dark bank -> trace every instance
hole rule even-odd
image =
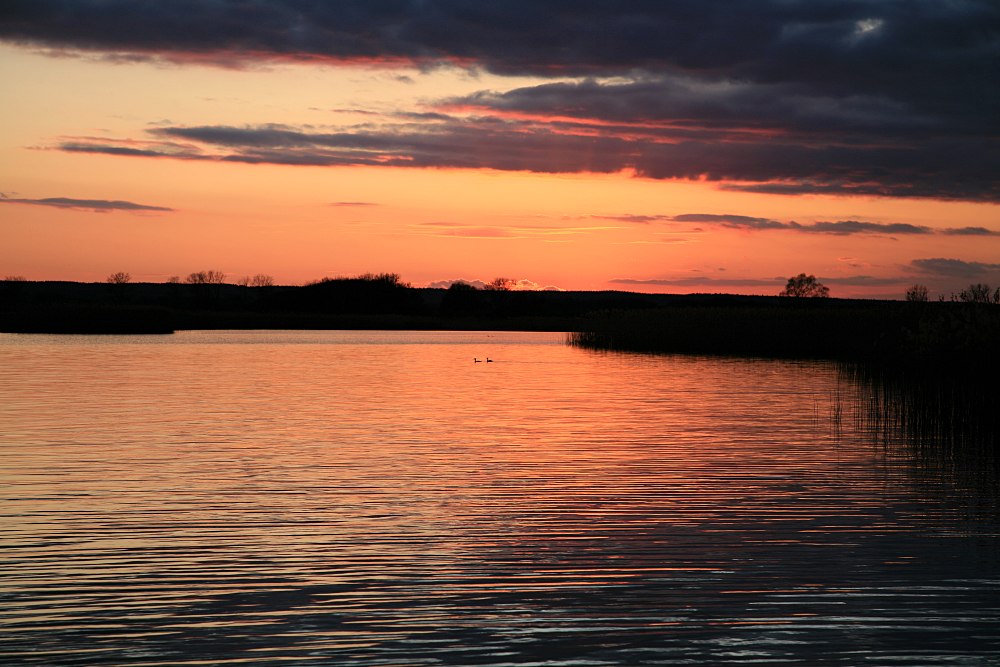
[[[328,279],[304,286],[245,286],[219,283],[181,284],[0,281],[0,331],[12,333],[159,333],[195,329],[356,329],[572,331],[572,344],[596,349],[770,357],[859,360],[927,365],[970,362],[991,367],[997,365],[996,341],[1000,339],[1000,307],[990,303],[880,301],[845,299],[814,299],[713,294],[672,295],[606,291],[593,292],[521,291],[473,288],[460,282],[448,289],[412,288],[395,274],[372,274],[351,278]]]

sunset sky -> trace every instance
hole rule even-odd
[[[926,284],[933,299],[976,282],[1000,285],[1000,5],[994,2],[772,0],[720,2],[468,1],[3,0],[0,11],[0,276],[21,275],[29,279],[99,281],[117,270],[151,283],[205,269],[221,270],[231,278],[267,272],[281,285],[365,272],[395,272],[417,287],[512,276],[526,288],[776,294],[790,275],[813,272],[838,296],[902,297],[909,284]]]

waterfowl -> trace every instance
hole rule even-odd
[[[477,363],[481,363],[481,360],[477,359],[479,358],[474,358],[474,362]]]

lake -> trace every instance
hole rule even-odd
[[[0,335],[0,559],[0,663],[70,665],[637,665],[688,664],[883,665],[994,665],[1000,652],[1000,532],[991,504],[869,436],[855,388],[833,364],[593,352],[568,346],[563,333],[186,331],[168,337]]]

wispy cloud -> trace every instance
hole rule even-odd
[[[773,287],[786,284],[786,278],[759,279],[751,278],[716,278],[705,276],[690,276],[692,277],[661,279],[645,279],[623,278],[611,279],[609,283],[636,286],[670,286],[691,287],[706,286],[729,287]]]
[[[519,236],[508,229],[496,227],[454,227],[452,228],[445,228],[435,234],[439,236],[447,236],[471,238],[502,239],[519,238]]]
[[[790,228],[789,224],[765,218],[730,214],[718,214],[689,213],[671,217],[670,219],[677,222],[683,222],[704,223],[723,226],[724,227],[761,230],[766,229],[783,229]]]
[[[776,294],[778,289],[787,283],[788,277],[760,278],[720,277],[704,276],[688,276],[679,278],[636,279],[632,278],[619,278],[608,281],[614,284],[638,286],[687,287],[694,288],[746,288],[765,287]],[[894,276],[883,277],[866,275],[853,275],[855,276],[819,277],[818,280],[824,284],[859,287],[900,286],[912,281],[912,277]]]
[[[798,232],[842,235],[865,234],[927,234],[932,232],[931,228],[902,223],[883,223],[853,220],[837,221],[824,221],[803,224],[793,221],[783,222],[767,218],[728,214],[719,215],[711,214],[683,214],[671,218],[678,222],[692,222],[712,224],[732,228],[754,230],[790,230]]]
[[[859,235],[863,234],[896,235],[926,235],[938,233],[949,235],[975,235],[992,236],[1000,233],[981,227],[950,228],[939,230],[926,226],[906,223],[885,223],[859,220],[819,221],[811,223],[801,223],[794,221],[781,221],[764,217],[730,214],[687,213],[678,215],[639,215],[629,214],[600,216],[607,219],[648,224],[659,222],[671,222],[694,223],[754,231],[785,230],[796,232],[837,235]]]
[[[602,226],[564,226],[515,224],[500,226],[480,226],[450,221],[432,221],[414,224],[413,227],[436,236],[480,238],[540,238],[549,240],[553,237],[567,237],[616,229],[618,227]]]
[[[625,223],[646,225],[653,223],[673,220],[670,216],[662,215],[648,215],[626,214],[618,215],[594,215],[589,217],[600,219],[616,221]]]
[[[910,278],[903,276],[885,276],[853,275],[855,276],[831,277],[819,277],[818,280],[823,283],[831,285],[856,286],[887,286],[902,285],[910,282]]]
[[[141,204],[122,200],[107,200],[79,199],[63,197],[57,197],[36,199],[0,197],[0,203],[30,205],[79,210],[89,210],[95,212],[123,211],[136,212],[171,212],[175,209],[165,207]]]

